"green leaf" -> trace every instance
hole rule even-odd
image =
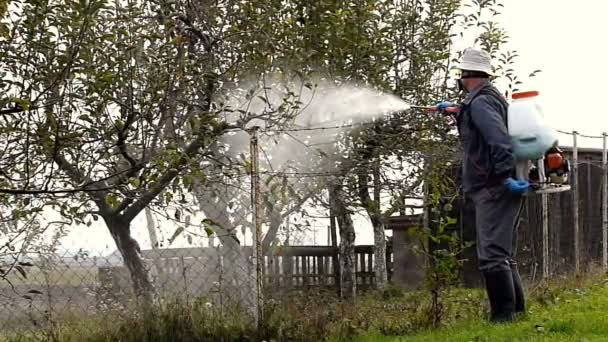
[[[169,239],[169,244],[172,244],[175,240],[178,237],[184,232],[184,228],[182,227],[178,227],[173,234]]]
[[[110,207],[115,208],[118,206],[118,198],[116,194],[111,193],[107,195],[106,195],[105,199],[106,205],[107,203]]]
[[[133,177],[129,179],[129,182],[133,187],[138,188],[140,187],[141,183],[140,179]]]
[[[221,229],[222,229],[222,227],[214,221],[210,219],[206,218],[202,220],[202,224],[204,225],[204,229],[208,236],[210,237],[214,234],[215,230],[212,228],[217,227]]]
[[[14,267],[19,273],[23,278],[27,278],[26,272],[24,268],[22,266],[18,265]]]
[[[85,114],[81,115],[77,118],[79,119],[86,122],[91,123],[91,124],[94,123],[94,122],[89,115]]]
[[[166,204],[170,204],[170,203],[173,199],[173,194],[170,192],[166,192],[165,195],[165,200]]]
[[[125,122],[122,120],[116,120],[114,124],[115,124],[115,127],[119,130],[123,130],[125,126]]]
[[[244,160],[244,167],[247,173],[251,173],[252,171],[252,165],[251,161],[246,160],[245,162]]]
[[[99,2],[95,2],[90,5],[90,14],[93,15],[98,11],[103,8],[105,4],[104,1],[97,1]]]
[[[262,100],[264,103],[268,103],[268,99],[267,101],[266,97],[262,96],[258,96],[258,98]]]

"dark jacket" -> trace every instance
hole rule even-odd
[[[462,186],[465,193],[473,193],[485,187],[494,187],[502,184],[507,177],[513,177],[515,173],[515,159],[509,134],[507,128],[508,103],[499,91],[487,81],[485,84],[468,94],[463,102],[457,121],[458,129],[463,150]]]

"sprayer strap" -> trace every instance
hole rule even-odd
[[[466,114],[470,116],[470,105],[478,96],[482,95],[486,95],[491,96],[497,99],[503,106],[504,111],[505,115],[502,116],[508,131],[508,104],[497,89],[489,85],[483,87],[470,101],[467,109]],[[469,125],[474,125],[473,120],[466,120],[471,124]]]

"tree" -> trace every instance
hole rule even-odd
[[[147,302],[153,301],[154,290],[146,265],[141,258],[139,245],[130,235],[132,221],[148,205],[163,207],[171,203],[187,200],[189,188],[194,181],[205,182],[207,165],[205,157],[212,156],[210,146],[231,129],[241,129],[254,117],[248,112],[238,113],[230,123],[218,114],[229,111],[220,103],[225,81],[238,78],[234,56],[238,54],[241,40],[247,38],[230,30],[227,26],[249,18],[239,17],[241,8],[233,0],[219,3],[150,1],[143,4],[135,2],[91,0],[78,2],[46,1],[12,2],[2,39],[3,96],[0,103],[13,112],[2,117],[3,151],[2,161],[4,192],[41,194],[36,203],[52,207],[74,224],[89,224],[100,217],[105,222],[132,276],[135,293]],[[276,111],[255,118],[271,121]]]

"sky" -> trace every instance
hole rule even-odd
[[[608,108],[603,108],[603,100],[606,96],[606,86],[608,78],[608,69],[605,61],[608,54],[608,48],[605,43],[604,17],[608,10],[608,2],[597,0],[579,0],[575,2],[562,0],[504,0],[505,7],[499,20],[510,36],[508,48],[517,50],[519,56],[515,70],[524,76],[537,69],[543,70],[537,77],[522,85],[522,90],[538,90],[541,95],[541,103],[545,117],[551,126],[558,129],[568,131],[576,130],[585,135],[599,135],[608,130]],[[89,250],[98,255],[106,255],[114,251],[115,247],[105,227],[96,224],[91,227],[78,227],[64,239],[63,245],[73,250],[77,246]],[[354,221],[358,227],[356,244],[373,244],[373,236],[363,216],[357,216]],[[145,226],[144,216],[140,215],[134,224],[134,235],[144,249],[150,248]],[[316,224],[316,234],[311,234],[308,243],[324,244],[327,240],[327,228],[322,224]],[[602,143],[601,139],[591,139],[579,138],[579,145],[590,147],[601,147]],[[560,135],[560,145],[571,145],[572,139],[570,135]]]
[[[608,77],[606,62],[608,47],[604,44],[606,40],[605,15],[608,10],[608,2],[596,0],[580,0],[576,1],[556,0],[503,0],[505,6],[500,17],[500,22],[510,35],[509,47],[518,51],[519,57],[516,71],[526,75],[537,69],[543,70],[537,77],[523,85],[528,90],[538,90],[542,98],[541,103],[545,118],[553,127],[568,131],[576,130],[583,134],[596,136],[608,131],[608,108],[603,108],[602,101],[607,95],[606,88]],[[588,139],[582,138],[578,140],[581,146],[602,147],[602,139]],[[572,137],[560,134],[560,145],[572,145]]]

